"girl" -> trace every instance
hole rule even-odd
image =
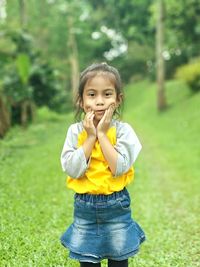
[[[63,170],[69,175],[67,179],[67,187],[75,191],[74,200],[74,219],[73,223],[61,237],[62,244],[70,250],[70,257],[78,260],[81,267],[87,267],[92,266],[101,267],[101,259],[108,259],[108,267],[128,267],[128,258],[138,252],[140,244],[146,239],[143,231],[137,223],[131,218],[130,199],[126,186],[132,181],[134,172],[132,165],[136,159],[141,149],[141,145],[134,131],[129,124],[113,119],[113,115],[119,114],[119,109],[123,100],[120,75],[114,67],[110,66],[105,63],[100,64],[94,64],[85,69],[81,74],[77,100],[78,111],[77,115],[85,114],[83,121],[71,125],[68,130],[61,156],[61,162]]]

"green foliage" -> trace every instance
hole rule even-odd
[[[164,28],[164,54],[166,53],[168,58],[165,57],[166,61],[166,78],[169,79],[174,77],[174,73],[177,67],[181,65],[186,64],[191,58],[199,56],[200,29],[200,21],[199,16],[200,8],[200,4],[199,0],[184,0],[176,1],[172,0],[163,1],[165,5]],[[156,24],[157,20],[158,10],[157,5],[158,1],[152,1],[149,11],[151,12],[149,23],[149,27],[155,29]]]
[[[97,20],[96,22],[99,27],[99,32],[102,25],[104,25],[109,29],[114,29],[116,32],[116,34],[121,34],[124,39],[124,43],[128,45],[128,50],[124,52],[110,60],[110,63],[117,66],[125,82],[128,83],[133,76],[140,76],[149,75],[149,69],[146,62],[154,61],[154,29],[149,26],[150,14],[149,10],[151,1],[147,0],[139,1],[128,1],[121,0],[117,2],[113,0],[107,1],[95,1],[91,0],[90,2],[93,7],[94,11],[91,15],[93,20]],[[102,50],[107,51],[114,49],[119,49],[120,45],[119,42],[118,47],[114,47],[114,41],[112,41],[109,47],[102,46]],[[98,13],[98,20],[95,18]]]
[[[100,12],[101,10],[101,18],[107,27],[112,28],[123,33],[123,36],[129,41],[135,41],[139,43],[149,43],[150,40],[152,40],[152,29],[148,26],[148,22],[150,18],[150,14],[149,9],[151,1],[147,0],[138,1],[130,0],[131,1],[120,0],[116,2],[115,0],[106,1],[106,0],[101,1],[95,0],[90,0],[91,4],[94,8],[94,11],[98,10]],[[95,13],[91,15],[95,16]]]
[[[20,30],[16,29],[18,30],[13,30],[9,31],[8,29],[7,35],[8,35],[15,45],[15,52],[17,52],[19,54],[28,55],[31,59],[34,58],[35,52],[33,45],[33,39],[32,34],[25,30]]]
[[[3,85],[4,94],[9,98],[11,103],[18,103],[24,100],[32,99],[33,95],[33,87],[30,85],[29,80],[30,76],[31,68],[34,63],[35,52],[32,47],[32,38],[27,32],[17,31],[6,31],[6,38],[8,41],[13,43],[15,48],[11,51],[8,51],[4,54],[7,59],[2,65],[3,73],[4,74]],[[13,65],[13,58],[15,63]]]
[[[56,99],[56,95],[60,93],[61,90],[60,85],[58,80],[59,76],[59,74],[56,70],[52,68],[50,64],[47,61],[46,63],[42,62],[38,59],[32,67],[29,82],[31,86],[34,90],[33,91],[33,98],[37,106],[41,106],[46,105],[51,108],[55,110],[60,103],[57,103]]]
[[[167,0],[166,3],[166,28],[167,42],[169,47],[174,49],[175,47],[180,49],[185,54],[187,54],[188,59],[195,56],[199,55],[200,30],[200,20],[199,16],[200,8],[200,4],[199,0],[179,0],[181,1]]]
[[[63,120],[63,116],[57,113],[50,109],[46,106],[44,106],[37,109],[37,111],[36,122],[39,123],[43,123],[45,121],[54,122]]]
[[[11,31],[13,32],[8,32],[7,39],[12,41],[15,45],[15,50],[9,53],[2,53],[6,59],[1,62],[2,66],[2,73],[4,78],[2,87],[5,95],[12,101],[10,102],[18,103],[24,100],[28,99],[33,101],[39,106],[46,105],[55,110],[60,111],[63,109],[61,102],[63,101],[62,97],[70,98],[71,97],[63,94],[63,88],[61,87],[59,70],[52,66],[48,60],[44,60],[41,56],[33,46],[33,39],[31,35],[26,32],[20,31]],[[13,64],[13,59],[14,57],[15,64]]]
[[[200,91],[200,61],[196,61],[179,67],[176,72],[175,77],[182,80],[187,84],[188,84],[189,88],[194,92]]]
[[[20,78],[22,82],[22,84],[27,85],[29,79],[30,69],[30,64],[31,66],[30,60],[27,54],[21,53],[19,53],[16,58],[16,65],[18,72]]]
[[[111,0],[91,0],[78,2],[66,0],[52,1],[40,1],[29,1],[25,3],[26,8],[27,28],[31,32],[32,40],[25,32],[20,39],[18,35],[13,36],[16,46],[20,47],[19,52],[28,53],[30,58],[30,45],[34,42],[34,46],[39,48],[43,57],[50,59],[54,65],[59,68],[66,84],[70,83],[70,69],[69,58],[71,51],[67,45],[71,31],[73,32],[78,46],[80,71],[93,61],[105,61],[105,53],[113,49],[120,49],[116,45],[116,41],[108,36],[102,31],[102,27],[106,27],[110,30],[114,30],[117,34],[121,34],[128,46],[128,51],[121,54],[109,62],[112,64],[117,64],[120,70],[125,73],[126,81],[130,79],[132,75],[131,71],[125,71],[123,66],[127,66],[126,70],[137,69],[141,76],[148,74],[155,78],[155,58],[151,53],[146,54],[146,47],[153,52],[155,45],[155,35],[157,11],[157,1],[146,0],[136,1],[132,0],[128,1],[122,0],[117,1]],[[167,78],[172,77],[176,67],[187,62],[192,57],[199,56],[200,28],[200,21],[199,17],[200,9],[200,4],[199,0],[170,0],[165,2],[166,9],[165,20],[165,52],[169,53],[170,58],[166,62],[166,66]],[[20,16],[18,1],[11,0],[7,2],[7,12],[6,27],[11,28],[19,28]],[[137,60],[130,60],[133,58],[132,47],[133,43],[138,47],[144,48],[144,54],[135,52],[138,56]],[[100,37],[95,40],[91,37],[93,32],[98,32]],[[67,22],[70,15],[72,18],[73,24],[71,29]]]
[[[33,93],[33,88],[29,85],[24,85],[21,80],[14,66],[8,70],[7,71],[3,81],[3,92],[11,101],[11,103],[18,103],[26,99],[32,99]]]
[[[128,51],[126,54],[113,60],[113,64],[118,68],[122,77],[122,79],[125,83],[125,84],[129,82],[130,80],[132,81],[138,79],[143,79],[144,76],[149,76],[151,71],[152,71],[150,67],[149,65],[148,67],[147,60],[152,63],[154,59],[154,50],[149,46],[145,44],[140,44],[140,45],[136,42],[130,42],[129,44]]]

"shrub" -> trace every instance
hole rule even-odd
[[[175,77],[184,81],[189,87],[193,92],[196,92],[200,90],[200,61],[196,61],[185,65],[183,65],[176,70]]]
[[[50,121],[55,122],[60,120],[61,119],[61,115],[60,115],[54,111],[49,109],[49,107],[48,106],[44,106],[37,109],[37,114],[36,121],[39,122]]]

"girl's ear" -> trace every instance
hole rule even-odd
[[[116,104],[118,108],[121,104],[123,100],[123,95],[121,92],[117,97],[117,103]]]

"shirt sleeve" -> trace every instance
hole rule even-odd
[[[61,156],[61,164],[63,171],[67,173],[70,177],[74,178],[78,178],[82,176],[85,172],[88,167],[89,163],[90,162],[87,163],[85,155],[82,146],[78,148],[77,149],[78,131],[76,124],[74,124],[69,127],[67,134],[62,151]]]
[[[119,176],[128,171],[135,161],[142,147],[142,146],[136,134],[132,128],[128,123],[120,123],[120,124],[117,130],[117,142],[115,146],[116,151],[118,152],[117,165],[116,170],[115,177]]]

